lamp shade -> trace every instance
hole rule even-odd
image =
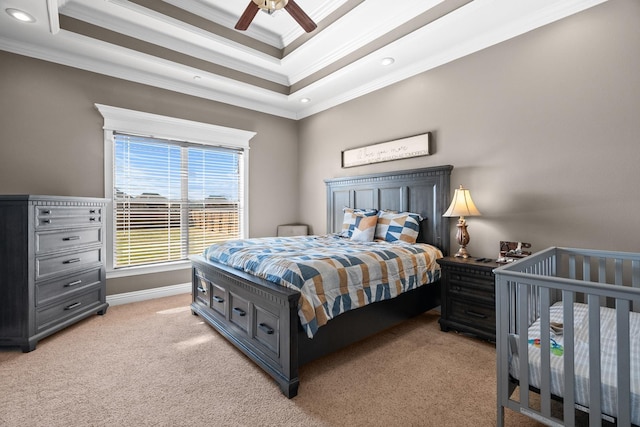
[[[455,190],[452,202],[447,210],[443,215],[445,217],[455,217],[476,216],[480,216],[481,214],[475,205],[470,195],[469,190],[460,185],[460,188]]]

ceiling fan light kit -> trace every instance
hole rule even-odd
[[[252,0],[259,8],[265,10],[270,11],[278,10],[284,8],[287,4],[289,0]]]
[[[251,0],[236,24],[235,29],[243,31],[247,29],[255,17],[259,10],[263,10],[270,14],[277,10],[283,9],[283,7],[306,32],[311,32],[317,28],[317,26],[313,20],[296,4],[294,0]]]

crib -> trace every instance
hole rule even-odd
[[[550,426],[572,426],[588,422],[589,427],[602,425],[604,421],[620,426],[640,426],[640,254],[619,252],[552,247],[494,270],[496,290],[497,413],[497,426],[504,426],[505,408],[524,414]]]

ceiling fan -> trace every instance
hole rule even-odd
[[[270,14],[277,10],[284,8],[303,29],[307,32],[311,32],[317,28],[317,26],[309,16],[296,4],[294,0],[251,0],[246,9],[235,26],[235,29],[240,30],[246,30],[253,20],[259,10],[264,10]]]

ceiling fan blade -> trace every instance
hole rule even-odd
[[[317,26],[311,18],[296,4],[294,0],[289,0],[285,7],[284,7],[287,11],[307,33],[311,32],[315,30]]]
[[[243,31],[247,29],[255,17],[259,10],[259,6],[255,3],[253,1],[249,1],[249,3],[247,7],[235,26],[235,29]]]

